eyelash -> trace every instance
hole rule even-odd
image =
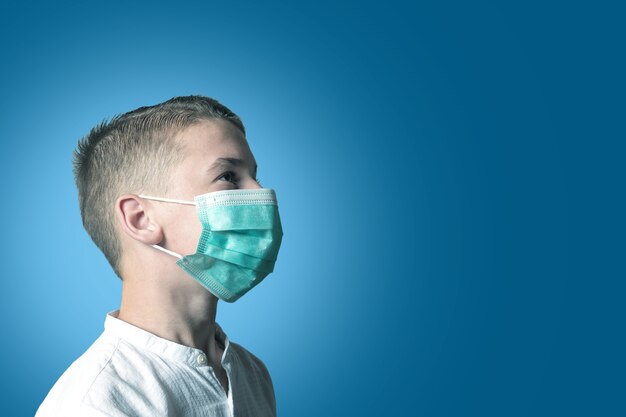
[[[239,178],[236,173],[235,173],[231,171],[226,171],[228,172],[224,172],[220,177],[217,178],[219,179],[223,177],[228,174],[231,174],[234,178],[234,180],[232,181],[227,181],[237,185]],[[259,178],[256,178],[255,181],[260,185],[258,186],[262,186]]]

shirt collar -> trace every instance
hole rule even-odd
[[[147,350],[156,354],[174,361],[184,362],[194,367],[198,367],[209,366],[207,356],[202,350],[184,345],[162,338],[122,320],[118,318],[119,313],[119,309],[107,313],[104,324],[105,332],[111,334],[124,340],[141,349]],[[231,352],[229,339],[217,322],[216,327],[215,338],[225,347],[221,361],[222,365],[226,365],[230,360]]]

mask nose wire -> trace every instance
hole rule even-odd
[[[158,197],[143,195],[138,195],[138,197],[156,201],[182,204],[187,205],[191,205],[195,206],[196,204],[194,201],[182,200],[166,198],[162,197]],[[152,247],[172,256],[173,256],[179,259],[183,259],[183,256],[177,253],[164,248],[155,244],[151,244]]]

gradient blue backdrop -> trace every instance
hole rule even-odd
[[[625,415],[623,269],[616,260],[624,257],[623,220],[623,128],[612,119],[624,119],[623,11],[610,5],[543,2],[383,2],[181,2],[167,6],[152,2],[61,2],[0,5],[0,130],[2,294],[2,416],[31,416],[58,377],[101,333],[105,313],[119,307],[120,283],[81,226],[70,162],[77,140],[105,118],[178,95],[203,94],[217,98],[243,117],[263,185],[277,189],[285,235],[275,273],[236,304],[221,303],[217,318],[231,338],[260,356],[272,372],[280,416],[410,415],[441,416]]]

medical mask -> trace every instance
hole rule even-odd
[[[164,202],[191,205],[195,205],[202,226],[202,230],[195,254],[184,256],[156,245],[151,246],[177,258],[176,264],[189,274],[209,291],[224,301],[234,302],[259,283],[273,271],[283,236],[275,191],[269,188],[260,189],[242,189],[218,191],[196,196],[193,201],[180,200],[140,195],[141,198]]]

